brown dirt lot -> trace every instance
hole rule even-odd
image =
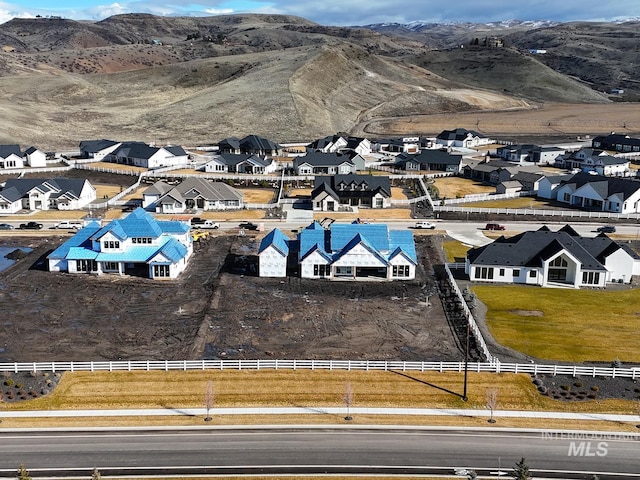
[[[432,274],[432,261],[439,261],[438,236],[424,236],[417,241],[422,266],[419,270],[419,279],[411,282],[344,282],[310,281],[297,278],[267,279],[248,275],[243,269],[257,249],[258,237],[217,236],[198,246],[187,270],[178,281],[160,282],[131,277],[72,275],[45,271],[42,258],[63,240],[59,238],[2,238],[2,244],[34,247],[34,252],[0,274],[0,311],[12,313],[3,317],[0,333],[0,361],[19,361],[223,358],[324,358],[430,360],[459,360],[461,355],[436,292]]]

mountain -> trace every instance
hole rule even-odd
[[[625,24],[615,36],[615,25],[599,24],[591,35],[587,24],[531,24],[519,21],[485,26],[470,24],[350,27],[326,27],[299,17],[255,14],[206,17],[158,17],[142,13],[112,16],[96,23],[56,18],[15,19],[0,25],[0,143],[18,143],[47,149],[74,148],[83,139],[106,138],[192,145],[214,143],[227,136],[263,135],[280,142],[315,138],[341,131],[365,132],[367,123],[380,119],[409,118],[418,115],[534,108],[541,102],[603,103],[611,100],[598,91],[603,84],[633,89],[634,83],[624,63],[635,63],[636,49],[630,46],[638,31],[637,24]],[[502,48],[484,47],[485,39],[499,38]],[[568,60],[581,50],[584,60],[579,68]],[[547,47],[547,55],[530,55],[528,49]],[[588,56],[600,46],[598,56]],[[598,35],[606,38],[597,45]]]

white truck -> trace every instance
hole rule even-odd
[[[57,229],[78,230],[84,227],[84,223],[81,221],[73,221],[67,220],[69,221],[63,221],[57,224],[56,227]]]
[[[205,229],[217,229],[221,228],[219,223],[212,220],[205,220],[203,223],[196,225],[196,228]]]

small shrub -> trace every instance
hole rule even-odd
[[[591,387],[591,390],[594,392],[598,392],[599,390],[599,386],[597,385],[595,385]]]
[[[14,385],[14,380],[12,378],[8,378],[8,379],[4,381],[4,385],[10,387]]]
[[[579,381],[577,381],[573,383],[574,386],[579,388],[583,386],[583,382],[578,380]]]
[[[18,382],[14,384],[16,389],[21,389],[23,386],[22,382]]]
[[[570,385],[561,385],[560,388],[565,392],[569,392],[571,389]]]
[[[620,359],[618,358],[617,358],[613,360],[611,365],[613,369],[614,368],[620,368],[622,367],[622,363]]]

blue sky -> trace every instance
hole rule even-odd
[[[632,17],[640,19],[640,2],[636,0],[536,0],[532,1],[512,0],[495,0],[490,2],[478,0],[396,0],[319,0],[312,1],[286,0],[125,0],[114,2],[95,0],[0,0],[0,24],[15,17],[27,17],[55,15],[78,20],[99,20],[115,14],[130,13],[148,13],[167,16],[176,15],[201,16],[253,12],[297,15],[324,25],[360,25],[389,22],[407,23],[413,21],[448,22],[484,22],[513,19],[570,21],[575,20],[613,20]]]

